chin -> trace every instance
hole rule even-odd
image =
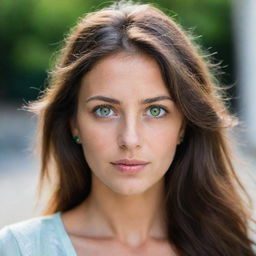
[[[116,193],[120,195],[127,196],[137,195],[142,194],[148,190],[149,188],[144,186],[141,184],[137,184],[137,186],[135,185],[131,186],[127,185],[122,185],[121,187],[117,187],[113,188],[112,186],[111,190],[115,193]]]

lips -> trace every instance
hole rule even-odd
[[[123,159],[115,162],[111,162],[117,169],[118,170],[124,173],[133,174],[134,174],[143,170],[148,163],[149,165],[149,162],[141,161],[143,160],[131,159]]]
[[[119,164],[124,165],[145,165],[149,163],[149,162],[144,161],[135,159],[123,159],[113,162],[110,163],[114,164],[116,164],[119,165],[117,164],[121,165]]]

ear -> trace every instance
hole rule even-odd
[[[77,124],[77,122],[76,118],[71,118],[69,122],[72,135],[73,136],[79,136],[79,132]]]
[[[184,118],[183,117],[182,122],[179,134],[180,138],[182,136],[183,137],[185,133],[186,127],[186,122]]]
[[[179,133],[179,140],[178,145],[182,142],[181,138],[183,138],[185,134],[186,127],[186,123],[184,119],[182,121],[181,127]]]

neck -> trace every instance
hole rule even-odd
[[[84,214],[87,213],[87,215],[90,220],[91,225],[90,230],[94,230],[95,234],[93,235],[99,235],[100,232],[102,236],[113,237],[123,243],[132,247],[136,247],[145,243],[151,239],[165,239],[167,235],[164,222],[164,214],[163,194],[164,185],[162,179],[148,190],[140,194],[132,195],[123,195],[115,193],[103,184],[99,185],[93,184],[92,188],[98,187],[96,189],[92,189],[90,196],[82,205]],[[97,179],[93,182],[97,183]]]

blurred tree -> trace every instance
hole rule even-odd
[[[1,53],[0,66],[0,71],[1,95],[3,99],[7,99],[15,100],[22,99],[27,100],[34,99],[38,94],[38,89],[30,89],[33,88],[42,88],[46,77],[47,71],[54,61],[54,52],[60,48],[64,37],[75,24],[78,18],[84,14],[101,8],[109,4],[114,1],[103,2],[100,0],[64,0],[60,1],[44,0],[21,0],[17,1],[1,0],[0,5],[0,49]],[[226,75],[222,77],[224,83],[229,84],[233,82],[232,75],[232,52],[230,7],[230,0],[189,0],[185,1],[175,0],[161,0],[157,1],[140,1],[154,4],[168,14],[172,16],[181,24],[195,35],[203,35],[198,37],[196,41],[202,45],[204,49],[210,53],[217,52],[215,56],[216,61],[222,59],[224,64],[229,66],[225,69]]]

